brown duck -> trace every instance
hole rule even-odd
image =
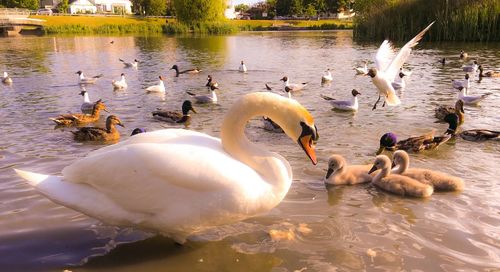
[[[191,116],[189,115],[189,111],[196,113],[196,111],[193,107],[191,101],[187,100],[185,100],[182,105],[182,112],[174,111],[165,111],[161,110],[155,111],[152,112],[153,117],[157,119],[172,123],[178,123],[189,124],[191,119]]]
[[[452,135],[447,135],[435,136],[435,132],[433,131],[426,134],[419,136],[411,137],[407,139],[398,141],[397,136],[393,133],[387,133],[383,135],[380,139],[380,145],[379,149],[376,154],[380,154],[385,150],[393,151],[398,150],[403,150],[416,153],[425,150],[430,150],[435,149],[450,139]]]
[[[449,114],[456,114],[459,118],[459,124],[462,124],[464,121],[464,116],[465,118],[464,111],[464,105],[463,101],[459,99],[455,104],[455,107],[451,107],[443,105],[442,105],[435,109],[435,117],[440,120],[444,121],[445,117]]]
[[[51,118],[49,119],[53,121],[58,125],[70,126],[73,125],[78,125],[95,122],[99,120],[101,110],[108,112],[105,105],[102,101],[103,100],[99,100],[95,102],[94,107],[92,111],[92,114],[88,115],[89,114],[69,114],[61,115],[55,118]]]
[[[119,118],[114,115],[107,116],[106,125],[106,129],[95,127],[85,127],[81,128],[77,131],[72,132],[76,141],[115,141],[120,139],[120,134],[114,125],[124,126],[119,119]]]

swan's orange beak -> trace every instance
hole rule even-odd
[[[314,165],[318,164],[317,163],[316,155],[315,153],[314,146],[313,142],[312,135],[305,135],[301,137],[298,139],[299,144],[311,160]]]

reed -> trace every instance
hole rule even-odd
[[[500,41],[500,1],[495,0],[372,0],[358,0],[356,4],[358,8],[358,13],[354,23],[354,39],[359,40],[381,40],[387,38],[397,41],[405,41],[412,37],[432,21],[436,22],[424,39],[432,41],[479,41],[483,42],[494,41]]]

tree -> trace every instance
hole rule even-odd
[[[144,2],[143,2],[145,14],[151,16],[160,16],[165,15],[167,6],[167,4],[165,0],[144,0]]]
[[[226,1],[222,0],[174,0],[174,7],[177,15],[177,19],[182,23],[186,24],[191,25],[198,23],[207,22],[215,22],[220,21],[224,19],[224,12],[226,8]]]
[[[9,8],[24,8],[32,10],[34,10],[38,9],[39,5],[39,1],[37,0],[4,0],[0,3],[3,5]]]
[[[304,10],[304,14],[309,17],[311,17],[316,16],[317,12],[316,9],[313,4],[309,3],[311,4],[308,4]]]
[[[235,11],[238,12],[247,12],[245,11],[249,10],[250,7],[248,5],[244,4],[240,4],[235,6]]]
[[[67,0],[63,0],[58,4],[57,8],[60,13],[67,13],[68,11],[69,5],[69,1]]]

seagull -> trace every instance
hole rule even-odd
[[[86,88],[82,88],[82,90],[80,93],[81,96],[83,96],[84,101],[81,106],[81,109],[82,113],[86,114],[90,114],[93,112],[94,104],[95,103],[90,102],[90,99],[88,93],[85,89]]]
[[[468,65],[462,67],[464,72],[473,73],[475,73],[477,71],[478,67],[478,63],[475,59],[472,64]]]
[[[205,104],[212,103],[216,104],[218,100],[217,101],[217,96],[215,92],[216,89],[219,89],[216,87],[211,87],[210,92],[211,92],[211,96],[203,95],[197,95],[191,92],[187,91],[186,93],[192,97],[195,101],[196,103],[201,104]]]
[[[335,109],[349,111],[357,111],[359,106],[357,96],[361,94],[355,89],[353,89],[351,93],[352,93],[352,97],[351,100],[347,100],[343,101],[339,100],[334,100],[336,99],[327,96],[321,95],[322,98],[330,102],[330,103]]]
[[[462,50],[460,52],[460,59],[466,59],[468,57],[468,53],[467,53]]]
[[[331,74],[330,69],[327,69],[324,73],[321,79],[322,83],[329,82],[333,80],[333,78]]]
[[[470,87],[470,83],[469,74],[465,74],[465,79],[463,80],[458,80],[456,79],[452,80],[452,85],[454,89],[460,90],[461,88],[465,88],[466,90],[467,91]]]
[[[404,77],[407,75],[401,71],[398,74],[398,75],[391,84],[392,84],[392,86],[395,90],[400,89],[404,89],[405,87],[405,82]]]
[[[285,76],[281,79],[279,79],[285,83],[285,91],[290,92],[294,92],[302,90],[308,83],[308,82],[297,84],[290,84],[289,82],[289,78],[286,76]]]
[[[403,76],[410,77],[412,73],[412,71],[408,70],[404,70],[401,66],[400,71],[400,73],[402,73],[405,75]]]
[[[247,71],[246,65],[245,65],[243,60],[242,60],[240,65],[239,68],[239,72],[244,73],[248,72]]]
[[[366,60],[365,62],[364,67],[355,67],[354,70],[356,71],[356,75],[366,75],[368,73],[367,62]]]
[[[136,59],[135,58],[133,62],[126,62],[122,59],[119,59],[119,61],[123,63],[126,68],[137,68],[138,66],[138,60]]]
[[[3,75],[2,82],[3,83],[8,85],[13,83],[12,79],[5,70]]]
[[[376,109],[377,104],[380,100],[381,96],[384,96],[384,107],[386,102],[390,106],[395,106],[401,104],[401,102],[395,93],[395,91],[391,83],[398,73],[410,54],[412,49],[423,37],[428,30],[434,23],[434,21],[402,47],[396,55],[390,42],[386,40],[382,43],[376,54],[375,59],[376,68],[369,69],[368,74],[372,79],[373,84],[377,87],[379,93],[379,97],[372,110]]]
[[[146,87],[146,92],[151,93],[164,93],[166,92],[162,76],[159,76],[159,81],[158,85],[154,85],[147,88]]]
[[[115,90],[120,89],[126,89],[128,86],[125,79],[125,75],[123,72],[121,75],[121,79],[118,81],[113,80],[112,83],[112,85]]]
[[[89,78],[85,77],[82,71],[78,71],[75,73],[79,75],[79,84],[94,84],[97,80],[103,76],[102,74],[94,76],[95,77]]]
[[[481,95],[474,96],[465,94],[465,88],[461,87],[459,90],[458,97],[458,99],[462,100],[466,105],[476,105],[478,104],[487,97],[493,93],[488,93]]]
[[[179,77],[180,74],[197,74],[201,72],[202,70],[197,68],[189,69],[181,71],[179,71],[179,69],[177,65],[175,64],[169,69],[171,70],[175,70],[176,72],[176,77]]]

